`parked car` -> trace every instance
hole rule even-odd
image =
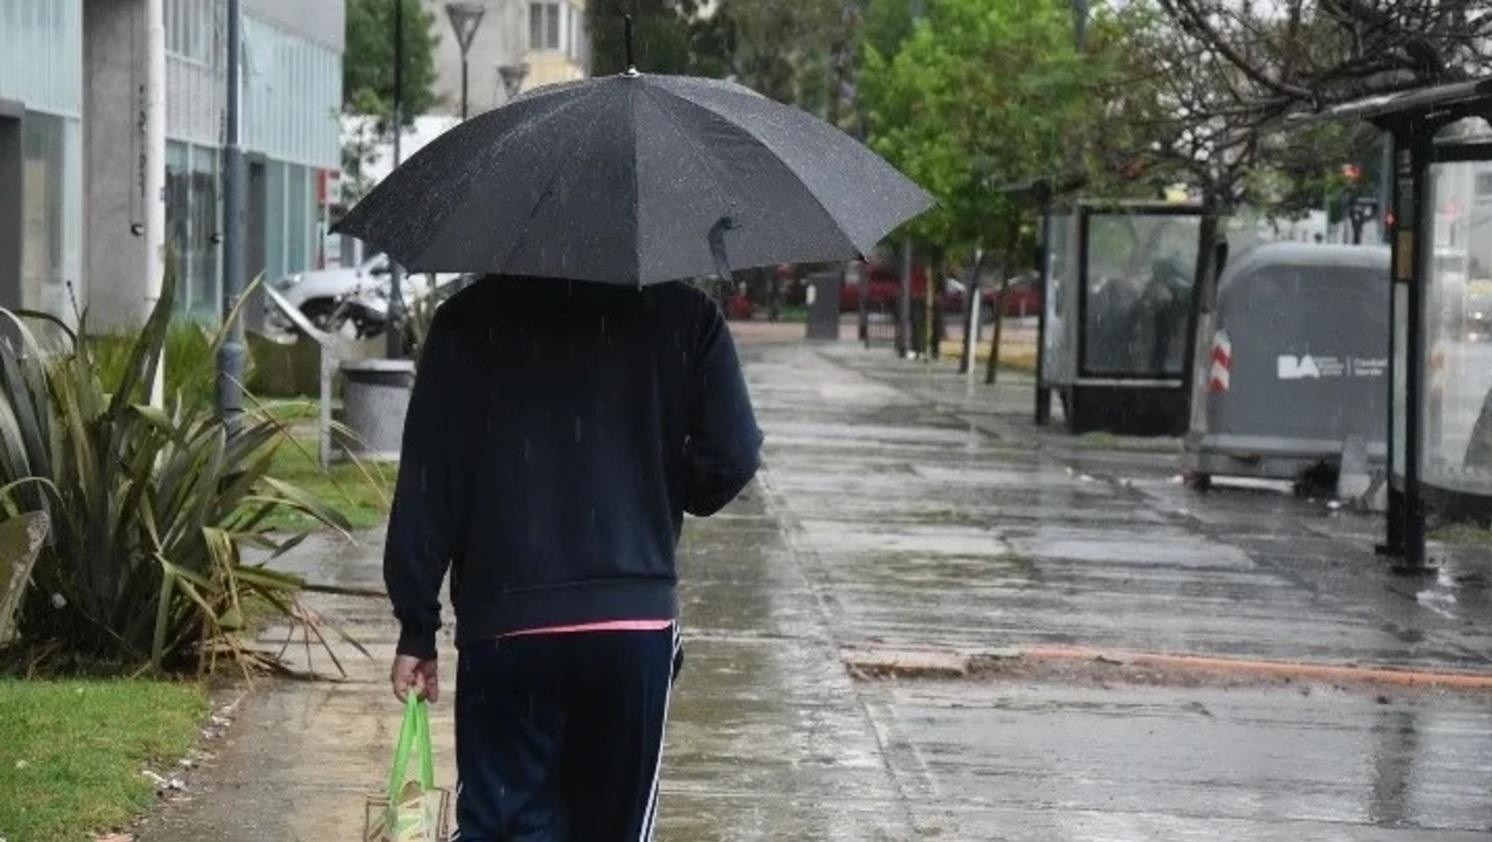
[[[900,282],[871,279],[867,282],[859,283],[847,283],[841,288],[840,306],[841,312],[859,312],[863,284],[868,287],[868,306],[873,310],[879,311],[895,309],[900,293]]]
[[[859,310],[863,284],[867,292],[869,309],[878,312],[890,312],[896,310],[901,293],[901,279],[899,271],[885,265],[872,264],[859,273],[864,280],[846,282],[841,291],[840,307],[842,312],[854,312]],[[920,302],[925,296],[925,270],[919,267],[914,270],[912,281],[912,299]]]
[[[1010,281],[1005,294],[1002,313],[1005,317],[1025,317],[1039,314],[1042,304],[1042,293],[1038,278],[1028,275],[1023,275]],[[947,283],[948,291],[945,295],[943,305],[946,312],[964,312],[965,285],[961,281],[950,279]],[[981,289],[982,312],[980,320],[988,322],[994,313],[995,303],[999,291],[997,286],[987,285]]]
[[[339,332],[358,338],[376,337],[385,329],[387,321],[390,265],[387,255],[379,254],[356,266],[307,271],[293,274],[274,282],[272,286],[291,304],[295,306],[317,327],[328,332]],[[405,277],[402,285],[406,305],[461,278],[459,273],[441,273],[433,276],[418,274]],[[273,305],[267,304],[266,321],[288,331],[290,324]]]

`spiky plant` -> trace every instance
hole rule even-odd
[[[117,382],[104,382],[91,339],[44,314],[0,310],[5,329],[0,340],[0,508],[9,516],[44,509],[51,521],[51,541],[36,566],[21,623],[22,640],[53,642],[72,652],[165,668],[207,664],[224,652],[244,665],[273,663],[241,641],[245,604],[254,599],[306,624],[306,633],[326,642],[318,618],[299,603],[307,582],[266,565],[305,538],[305,534],[277,535],[264,526],[269,516],[286,507],[303,511],[324,525],[346,529],[340,513],[269,473],[275,449],[291,440],[277,420],[252,409],[230,426],[184,389],[157,407],[148,401],[168,335],[176,282],[174,268],[168,268],[162,295],[142,332],[134,339]],[[227,335],[221,330],[211,343],[215,352]]]

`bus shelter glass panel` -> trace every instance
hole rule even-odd
[[[1427,175],[1431,236],[1421,259],[1425,261],[1424,320],[1425,364],[1421,459],[1424,482],[1454,492],[1492,496],[1492,161],[1458,161],[1432,164]]]
[[[1194,214],[1094,213],[1089,219],[1087,238],[1087,283],[1084,322],[1085,341],[1082,368],[1086,376],[1114,375],[1147,378],[1181,378],[1186,354],[1188,316],[1192,298],[1201,220]]]
[[[1044,305],[1046,311],[1044,332],[1043,379],[1048,384],[1070,384],[1074,378],[1074,361],[1076,357],[1076,333],[1077,293],[1079,283],[1077,213],[1061,212],[1049,215],[1046,259],[1047,283]]]

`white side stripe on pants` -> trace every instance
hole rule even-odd
[[[676,663],[681,645],[680,626],[676,620],[673,626],[673,643],[670,655],[670,676],[665,691],[663,718],[660,728],[659,742],[649,800],[640,831],[639,842],[652,842],[654,826],[656,820],[663,751],[665,742],[669,704],[671,697],[674,676],[672,672]]]

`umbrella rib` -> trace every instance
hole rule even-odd
[[[505,274],[507,266],[519,248],[526,243],[528,227],[550,194],[552,186],[561,173],[567,169],[576,146],[582,137],[588,136],[600,114],[600,109],[595,109],[592,114],[583,131],[575,133],[562,156],[555,156],[555,162],[545,181],[545,186],[536,199],[519,227],[518,233],[498,267],[496,274]],[[577,98],[556,113],[566,112],[603,94],[605,90],[598,86],[590,96],[583,99]]]
[[[758,137],[750,127],[731,119],[726,115],[681,95],[660,87],[653,86],[652,90],[657,90],[688,106],[720,119],[735,128],[751,143],[765,150],[788,171],[829,220],[833,226],[857,254],[864,254],[859,246],[844,229],[838,218],[822,201],[815,190],[809,186],[795,168],[784,158]]]
[[[680,123],[676,116],[654,98],[654,100],[660,111],[683,139],[698,160],[703,164],[717,195],[722,205],[729,209],[734,207],[734,201],[728,198],[728,193],[725,189],[715,170],[714,162],[699,147],[690,133]],[[643,88],[644,92],[652,99],[653,88],[649,86]],[[688,102],[680,98],[676,98],[681,101]]]

